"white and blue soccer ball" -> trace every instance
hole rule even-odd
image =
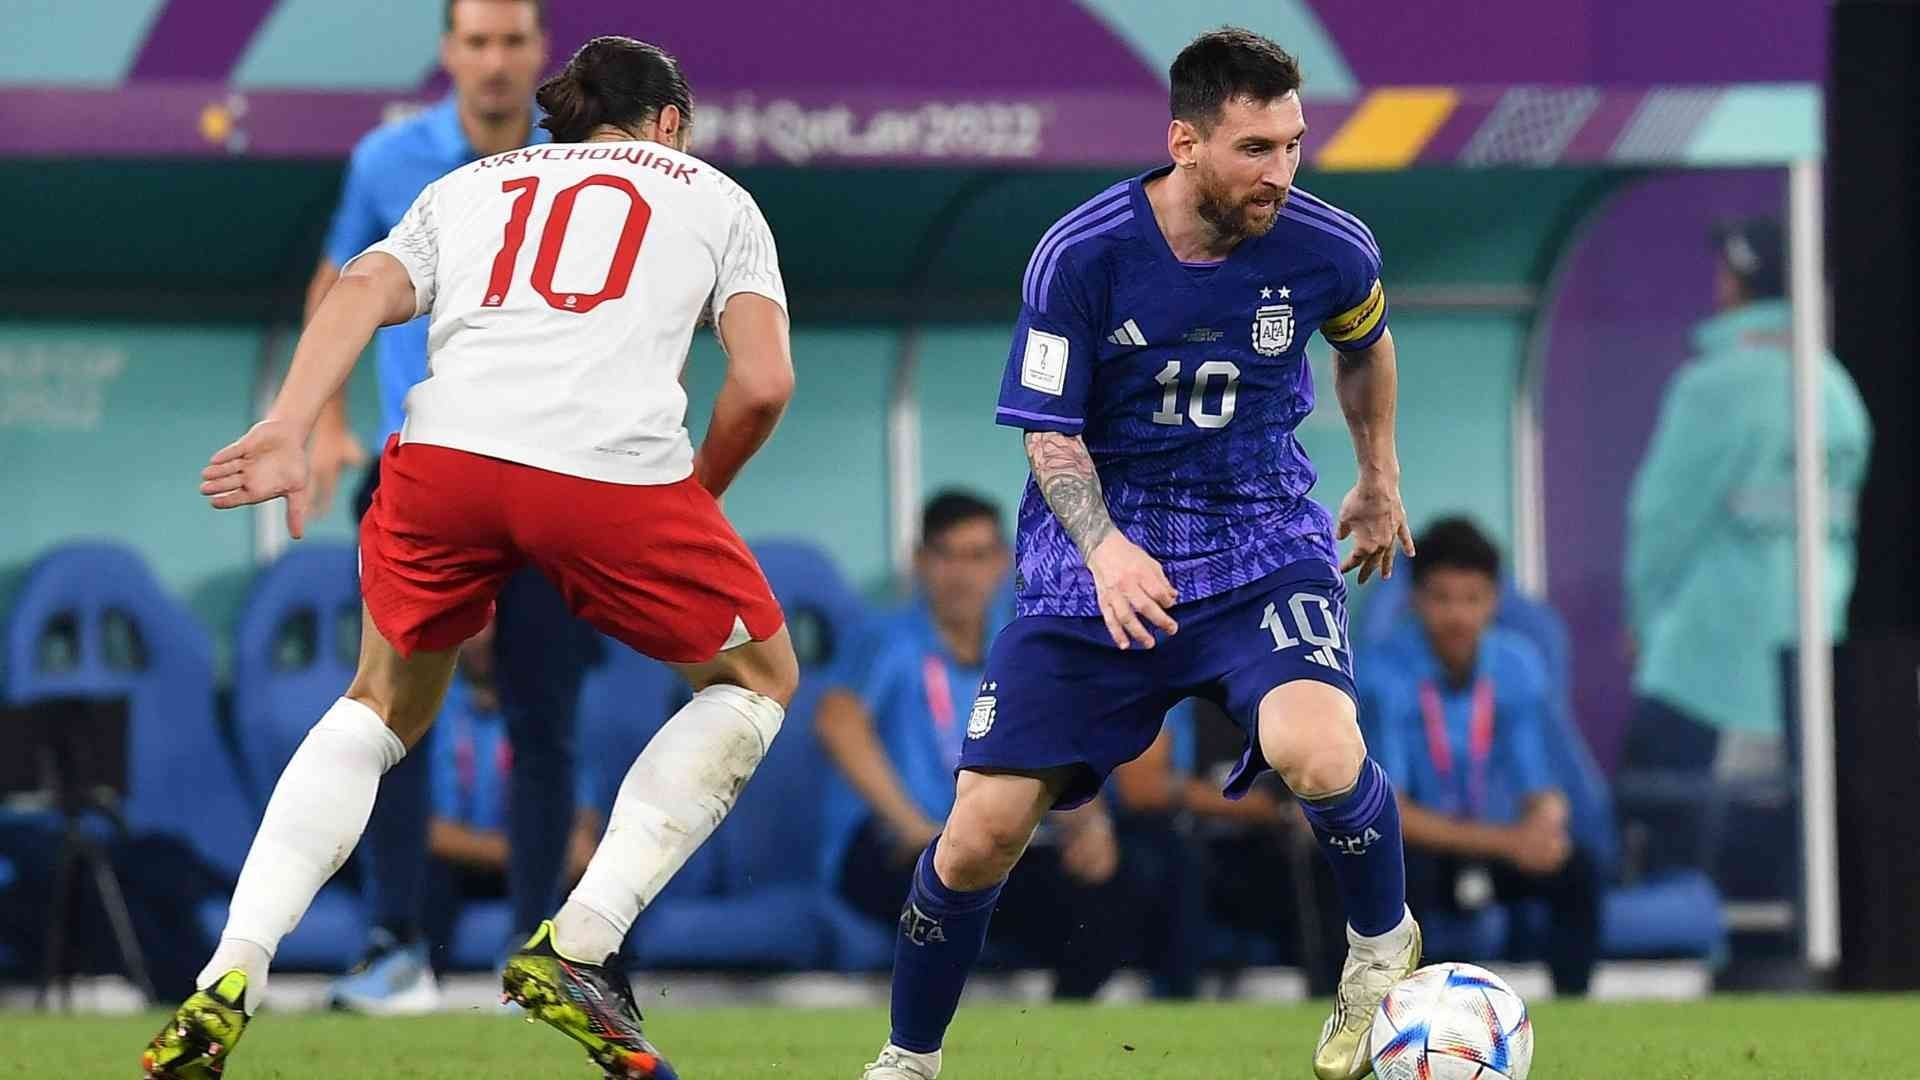
[[[1533,1034],[1525,1003],[1502,979],[1485,969],[1465,963],[1443,963],[1421,968],[1394,986],[1377,1009],[1371,1031],[1370,1052],[1378,1080],[1527,1080],[1533,1054]]]

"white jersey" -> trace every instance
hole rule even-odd
[[[416,289],[416,314],[429,314],[429,376],[408,393],[402,441],[441,445],[595,480],[627,484],[664,484],[682,480],[691,473],[692,449],[685,426],[686,398],[680,379],[695,326],[709,309],[716,321],[733,296],[747,291],[786,304],[773,238],[755,202],[736,182],[702,160],[649,141],[538,145],[485,158],[450,173],[426,188],[387,238],[368,248],[394,257],[405,267]]]

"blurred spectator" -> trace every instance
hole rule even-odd
[[[491,649],[492,627],[462,646],[460,669],[443,705],[431,751],[430,793],[432,808],[428,829],[430,862],[423,928],[440,968],[444,963],[461,907],[467,900],[505,896],[509,846],[505,825],[507,808],[506,791],[514,760],[494,684]]]
[[[953,803],[958,758],[992,634],[1011,616],[1001,592],[1011,561],[997,508],[975,495],[950,490],[935,496],[924,508],[922,540],[914,562],[920,591],[904,609],[878,622],[855,660],[839,674],[842,685],[823,694],[816,716],[816,733],[845,780],[828,795],[826,875],[846,902],[872,919],[891,924],[901,913],[916,859],[938,832]],[[995,938],[1055,968],[1058,996],[1089,998],[1127,958],[1139,936],[1140,913],[1107,810],[1097,802],[1049,821],[1007,883],[994,919]]]
[[[1416,914],[1469,914],[1494,901],[1543,899],[1551,910],[1546,956],[1558,993],[1585,993],[1597,955],[1601,882],[1594,858],[1569,835],[1569,803],[1551,773],[1546,742],[1553,695],[1538,651],[1515,633],[1491,626],[1499,592],[1500,558],[1491,541],[1466,519],[1450,518],[1434,522],[1419,539],[1412,569],[1415,620],[1358,664],[1362,715],[1374,756],[1390,772],[1400,796],[1407,849],[1408,898]]]
[[[1152,897],[1145,958],[1158,974],[1157,991],[1168,997],[1187,997],[1214,944],[1208,939],[1214,927],[1266,939],[1275,948],[1277,961],[1302,967],[1314,996],[1330,995],[1335,989],[1346,946],[1341,910],[1333,882],[1296,802],[1272,774],[1264,775],[1242,799],[1230,800],[1221,791],[1246,744],[1226,714],[1211,703],[1194,698],[1170,713],[1161,735],[1143,756],[1115,771],[1111,785],[1122,844],[1132,857],[1156,862],[1164,886]],[[1228,975],[1250,962],[1241,950],[1230,949],[1224,959]]]
[[[1631,493],[1625,572],[1626,611],[1636,662],[1634,683],[1639,702],[1624,748],[1625,768],[1674,770],[1702,775],[1779,774],[1785,766],[1780,742],[1784,726],[1782,653],[1796,643],[1793,402],[1791,388],[1791,305],[1784,299],[1787,252],[1778,222],[1754,218],[1716,229],[1716,313],[1694,329],[1695,356],[1673,379]],[[1827,619],[1839,637],[1855,576],[1854,525],[1871,439],[1869,416],[1847,371],[1830,355],[1821,357],[1822,423],[1829,497],[1825,576]]]

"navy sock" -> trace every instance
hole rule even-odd
[[[940,1048],[970,971],[981,953],[1002,884],[969,893],[953,890],[940,881],[934,869],[937,836],[916,865],[910,892],[899,921],[891,994],[892,1045],[917,1053],[932,1053]]]
[[[1401,825],[1394,790],[1384,770],[1370,757],[1364,761],[1355,786],[1347,792],[1329,799],[1299,800],[1332,868],[1350,927],[1362,936],[1377,936],[1395,928],[1404,917],[1406,884]]]

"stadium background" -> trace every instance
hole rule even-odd
[[[887,3],[839,4],[830,13],[769,4],[753,30],[698,5],[636,17],[617,2],[552,4],[555,53],[596,32],[629,28],[678,52],[700,97],[699,151],[734,171],[756,194],[776,232],[792,289],[802,390],[776,438],[729,501],[745,536],[799,536],[827,546],[853,580],[876,594],[890,581],[886,422],[897,359],[910,344],[921,437],[920,491],[962,481],[1015,503],[1025,471],[1017,440],[988,426],[1019,269],[1043,228],[1091,190],[1157,160],[1170,53],[1199,29],[1239,19],[1298,49],[1308,76],[1309,188],[1367,219],[1384,247],[1404,362],[1400,444],[1415,524],[1444,509],[1469,512],[1519,555],[1575,626],[1577,684],[1600,758],[1611,761],[1627,693],[1617,652],[1619,513],[1635,456],[1610,449],[1644,443],[1660,386],[1686,354],[1686,327],[1708,309],[1711,264],[1703,233],[1717,215],[1780,210],[1785,187],[1773,165],[1817,151],[1825,25],[1817,6],[1774,0],[1731,20],[1717,3],[1428,3],[1393,18],[1337,4],[1099,0],[989,6],[946,0],[901,20]],[[59,4],[26,1],[0,63],[0,199],[17,208],[0,294],[0,448],[14,520],[0,536],[0,567],[16,570],[50,545],[78,535],[131,541],[223,640],[257,554],[254,524],[178,497],[211,437],[250,415],[261,380],[286,354],[346,150],[381,117],[438,97],[439,6],[350,0],[112,0]],[[1550,476],[1532,492],[1515,487],[1515,401],[1533,373],[1541,375]],[[1344,425],[1324,408],[1303,431],[1328,496],[1351,481]],[[717,351],[702,339],[688,367],[694,399],[718,386]],[[370,363],[356,375],[354,418],[366,430],[377,424]],[[1521,524],[1542,489],[1553,554]],[[344,537],[344,517],[333,515],[316,535]],[[1655,173],[1673,167],[1714,169],[1686,178]]]
[[[779,432],[729,496],[728,511],[748,538],[798,538],[825,550],[869,598],[897,587],[900,508],[956,482],[1014,504],[1026,470],[1015,437],[990,425],[1018,276],[1036,236],[1087,193],[1160,160],[1167,61],[1194,32],[1231,21],[1271,34],[1303,57],[1310,136],[1302,185],[1367,219],[1382,243],[1401,357],[1400,447],[1410,516],[1468,512],[1513,554],[1521,582],[1553,602],[1572,628],[1575,712],[1602,764],[1613,762],[1630,704],[1618,601],[1625,494],[1667,379],[1687,355],[1687,331],[1711,306],[1708,225],[1727,215],[1784,212],[1787,162],[1821,156],[1829,13],[1816,3],[1758,0],[1733,11],[1712,0],[1438,0],[1392,7],[1303,0],[1034,0],[1020,5],[859,3],[647,10],[608,0],[550,3],[555,62],[592,33],[631,32],[677,52],[697,93],[696,149],[753,190],[777,235],[792,299],[799,393]],[[279,548],[272,529],[253,516],[210,514],[186,489],[208,451],[247,422],[284,362],[347,150],[372,125],[438,98],[439,4],[349,0],[5,0],[0,52],[0,205],[8,208],[0,288],[0,606],[31,560],[76,538],[129,543],[209,630],[223,678],[235,617],[258,565]],[[1331,499],[1352,480],[1344,424],[1324,406],[1301,431]],[[696,422],[720,377],[717,348],[700,339],[688,367]],[[354,378],[352,415],[369,440],[377,417],[370,362]],[[338,510],[313,531],[320,540],[347,538]]]

